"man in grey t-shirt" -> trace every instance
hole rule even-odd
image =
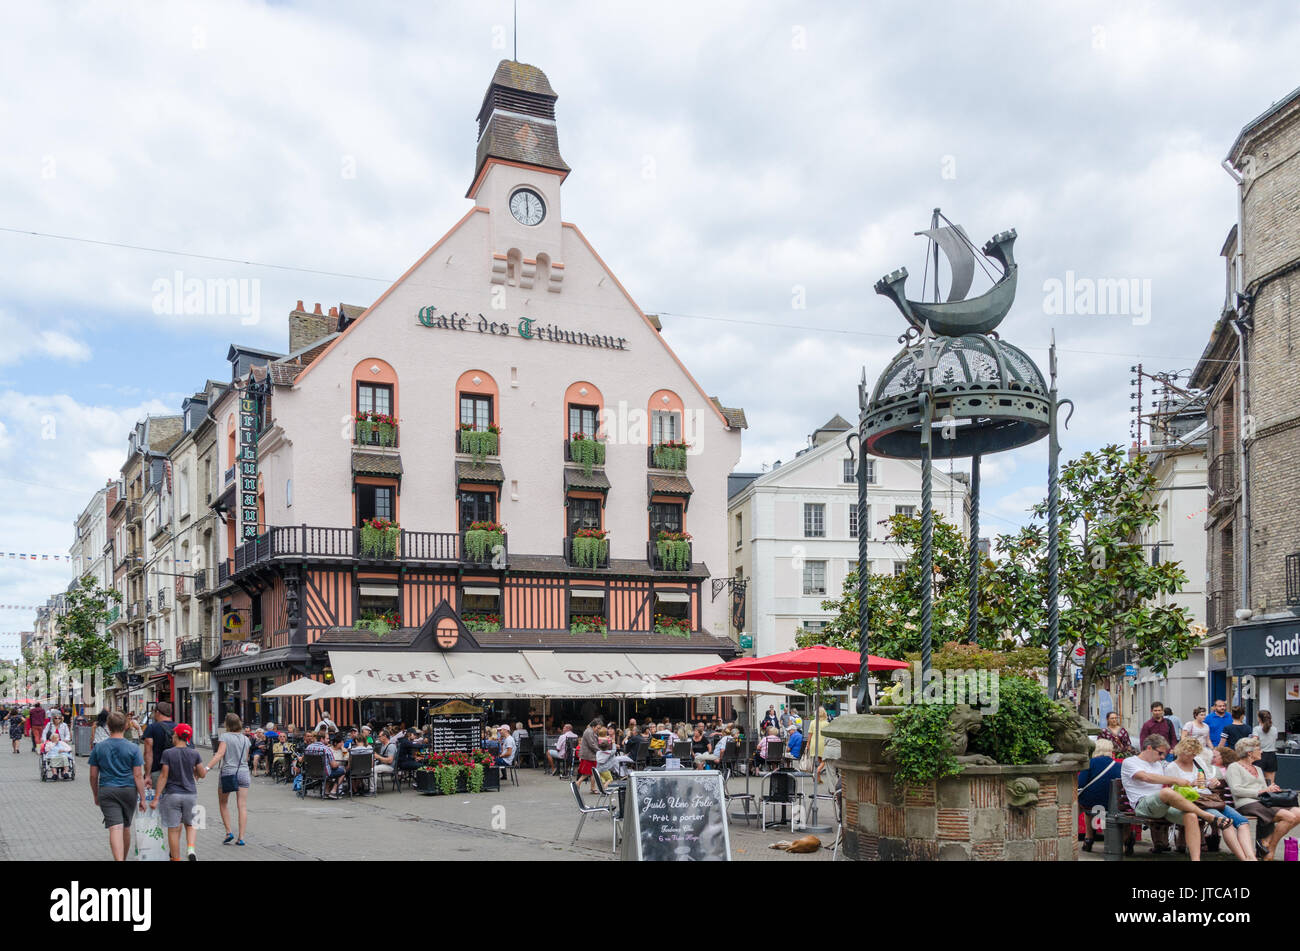
[[[203,778],[207,772],[202,755],[189,744],[194,731],[187,723],[176,724],[172,732],[174,745],[162,752],[160,770],[156,783],[156,795],[151,807],[158,808],[161,822],[168,830],[170,856],[172,861],[180,861],[179,837],[181,825],[185,827],[187,842],[187,857],[190,862],[197,859],[195,848],[196,831],[193,824],[193,815],[197,801],[196,778]]]

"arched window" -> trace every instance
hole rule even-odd
[[[354,443],[360,445],[397,447],[399,413],[397,375],[390,364],[378,358],[369,358],[359,362],[352,372],[352,410],[354,422]]]
[[[684,403],[677,394],[669,390],[661,389],[652,394],[648,405],[649,425],[649,442],[651,446],[683,441],[683,425]]]

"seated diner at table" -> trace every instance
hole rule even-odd
[[[570,739],[578,739],[577,734],[573,732],[571,723],[563,723],[562,732],[558,735],[552,748],[547,750],[547,759],[548,771],[558,774],[560,765],[564,762],[567,745]]]

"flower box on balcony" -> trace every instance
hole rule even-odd
[[[364,520],[360,529],[362,557],[379,558],[396,558],[400,536],[400,526],[386,519],[377,518]]]
[[[656,560],[660,569],[679,572],[689,569],[691,562],[691,537],[689,533],[660,531],[655,542]]]
[[[687,468],[687,452],[690,447],[685,441],[669,441],[656,444],[651,447],[651,462],[655,468],[683,471]]]
[[[502,624],[500,615],[492,613],[480,612],[463,614],[462,620],[468,630],[475,633],[494,633],[501,630]]]
[[[393,629],[401,626],[401,617],[397,611],[380,612],[368,611],[363,611],[361,615],[354,623],[353,628],[359,631],[363,630],[373,632],[377,638],[381,638],[388,634]]]
[[[373,412],[360,412],[354,416],[355,444],[390,448],[397,445],[397,420],[390,415]]]
[[[601,529],[579,529],[570,541],[570,551],[571,563],[578,567],[597,568],[608,564],[609,548],[608,531]]]
[[[478,430],[467,424],[461,424],[458,436],[459,451],[473,456],[475,462],[481,463],[489,456],[497,456],[499,449],[499,443],[500,427],[495,424],[491,424],[484,430]]]
[[[575,432],[571,435],[569,443],[569,460],[582,465],[585,474],[590,476],[595,465],[603,466],[605,462],[605,443],[595,436],[588,436],[581,432]]]
[[[690,620],[670,617],[665,615],[655,615],[654,632],[659,634],[690,639],[691,634]]]
[[[608,624],[606,618],[599,616],[575,616],[570,619],[570,631],[571,635],[590,633],[600,633],[603,638],[608,638]]]
[[[504,534],[504,526],[496,522],[479,521],[471,523],[465,533],[465,547],[468,560],[475,562],[489,562],[498,547],[503,544]]]

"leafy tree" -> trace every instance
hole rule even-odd
[[[1151,498],[1157,482],[1145,455],[1128,460],[1126,452],[1114,444],[1069,462],[1061,471],[1059,509],[1060,645],[1069,652],[1081,644],[1085,649],[1079,708],[1085,711],[1093,683],[1104,672],[1111,653],[1133,645],[1140,663],[1163,675],[1171,665],[1188,657],[1200,639],[1191,629],[1191,615],[1181,606],[1159,604],[1161,597],[1178,593],[1186,582],[1186,574],[1177,562],[1165,561],[1153,566],[1144,547],[1137,542],[1143,530],[1159,521],[1158,508]],[[1037,598],[1047,590],[1047,538],[1045,529],[1033,524],[996,540],[1004,579],[1016,579],[1017,588],[1008,583],[997,594],[1005,599],[995,610],[1023,618],[1035,644],[1047,643],[1046,603]],[[1045,501],[1032,509],[1037,518],[1047,515]]]
[[[43,673],[45,684],[45,692],[48,696],[53,694],[52,675],[52,671],[57,662],[54,652],[45,647],[36,661],[36,665]]]
[[[66,610],[56,619],[57,633],[55,643],[61,659],[68,668],[82,672],[96,669],[107,670],[120,661],[120,655],[112,644],[112,639],[105,629],[111,614],[111,606],[122,599],[116,590],[102,588],[92,576],[87,575],[66,595]]]

